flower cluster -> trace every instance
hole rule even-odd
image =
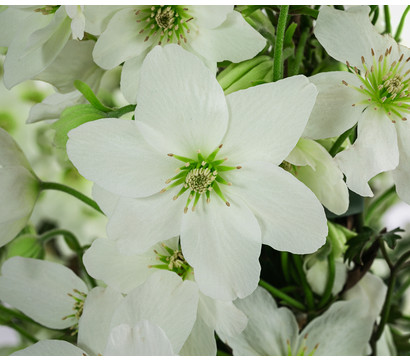
[[[393,39],[388,10],[385,6],[386,34],[382,36],[375,26],[380,7],[256,6],[147,5],[143,6],[38,5],[0,7],[0,44],[3,48],[4,86],[13,92],[29,83],[32,103],[25,126],[0,107],[0,323],[15,329],[23,337],[19,347],[8,352],[17,355],[217,355],[334,355],[405,354],[400,326],[407,329],[401,299],[410,284],[401,271],[409,266],[410,254],[405,239],[396,247],[402,229],[387,230],[380,218],[397,197],[410,204],[410,127],[410,50],[397,43],[408,8]],[[40,156],[34,158],[17,131],[33,133],[36,126],[40,129],[34,142],[40,145]],[[363,199],[381,191],[386,171],[392,172],[394,185],[374,201]],[[82,209],[57,196],[45,197],[49,190],[60,191],[83,202]],[[389,273],[381,276],[376,263],[386,265]],[[19,138],[30,162],[12,136]],[[50,173],[59,173],[62,180],[55,182]],[[400,286],[396,298],[392,295],[395,287]]]

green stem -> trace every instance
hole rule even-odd
[[[292,67],[289,72],[289,76],[297,75],[299,72],[300,66],[302,62],[304,54],[304,52],[306,44],[309,34],[309,30],[307,27],[302,33],[299,40],[296,51],[295,55],[295,59]]]
[[[282,5],[279,16],[276,34],[275,49],[274,55],[273,74],[273,81],[279,80],[283,78],[283,50],[284,38],[286,27],[288,13],[289,9],[289,5]]]
[[[394,297],[398,300],[401,299],[401,298],[407,289],[410,285],[410,278],[408,278],[399,288],[395,293]]]
[[[279,298],[285,301],[290,305],[299,310],[304,311],[306,310],[304,305],[298,301],[289,296],[276,288],[262,280],[259,280],[259,285],[269,291],[274,297]]]
[[[385,32],[386,34],[390,34],[392,33],[391,22],[390,12],[388,4],[383,6],[385,18],[386,27],[385,25]]]
[[[331,252],[328,257],[328,276],[325,290],[319,303],[318,307],[319,309],[325,306],[328,302],[331,297],[334,283],[335,279],[335,261],[334,257],[333,252]]]
[[[289,284],[291,283],[291,279],[288,270],[288,253],[286,252],[281,252],[281,264],[284,277],[287,284]]]
[[[73,250],[77,255],[80,267],[87,279],[92,288],[97,286],[95,279],[90,276],[87,271],[83,262],[83,256],[84,250],[78,241],[75,235],[69,231],[61,229],[56,229],[45,233],[39,236],[38,241],[43,244],[53,238],[57,236],[63,236],[65,241],[72,251]]]
[[[387,263],[390,270],[393,270],[394,265],[393,264],[390,259],[390,258],[387,253],[386,246],[385,248],[385,243],[382,237],[379,237],[379,243],[382,254],[386,262]]]
[[[103,212],[95,201],[78,191],[66,185],[52,182],[41,182],[40,187],[40,191],[47,190],[56,190],[64,192],[70,195],[75,197],[84,203],[88,205],[96,210],[102,214],[104,214]]]
[[[400,269],[410,257],[410,250],[406,252],[401,256],[399,258],[395,264],[394,267],[394,271],[396,272],[400,270]]]
[[[410,5],[408,6],[407,6],[401,18],[397,29],[394,37],[397,42],[401,41],[400,40],[400,37],[404,26],[405,20],[407,15],[410,10]]]
[[[22,336],[26,339],[33,343],[37,343],[39,340],[33,336],[24,329],[17,325],[12,322],[9,322],[8,324],[7,322],[7,326],[12,328],[15,330]]]
[[[107,114],[108,117],[119,118],[123,115],[131,112],[135,111],[136,105],[134,105],[130,104],[132,105],[127,105],[116,110],[112,111],[108,113]]]
[[[386,201],[393,194],[395,194],[396,189],[394,184],[393,186],[388,189],[381,195],[371,203],[370,204],[366,212],[365,217],[365,224],[368,224],[374,215],[374,214],[378,207]]]
[[[301,258],[299,255],[293,254],[293,259],[296,266],[297,271],[304,291],[306,302],[307,302],[308,310],[313,310],[314,308],[314,300],[313,293],[307,281],[305,273],[303,269],[303,266]]]
[[[3,314],[8,314],[22,321],[26,321],[36,325],[42,326],[36,322],[29,317],[23,314],[12,309],[6,307],[2,305],[0,305],[0,313]]]
[[[338,138],[331,148],[329,152],[329,154],[333,157],[337,154],[339,149],[352,132],[355,129],[356,125],[346,131],[338,137]]]

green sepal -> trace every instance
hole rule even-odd
[[[375,240],[374,232],[371,228],[367,227],[363,227],[362,231],[356,236],[347,241],[347,245],[348,247],[344,255],[344,260],[349,262],[353,262],[357,264],[362,266],[364,265],[363,260],[363,255],[371,246]]]
[[[15,256],[19,256],[27,258],[44,259],[45,253],[44,249],[41,245],[37,240],[37,236],[32,234],[23,234],[16,238],[6,246],[6,258],[11,258]]]
[[[89,86],[85,83],[79,80],[74,80],[74,85],[83,95],[89,102],[92,106],[99,110],[103,112],[109,112],[114,110],[110,108],[103,105],[97,97]]]
[[[380,236],[383,241],[387,244],[390,249],[394,249],[396,246],[396,241],[402,239],[402,237],[396,233],[400,232],[404,232],[405,230],[402,229],[398,227],[388,232],[384,229],[380,232]]]
[[[56,131],[55,140],[55,145],[59,148],[65,149],[66,143],[68,139],[68,132],[77,127],[85,123],[107,117],[106,113],[101,111],[97,109],[92,105],[88,104],[80,104],[65,109],[62,113],[59,120],[52,125],[52,128]]]

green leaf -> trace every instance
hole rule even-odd
[[[351,238],[346,243],[347,249],[344,255],[344,260],[349,262],[353,262],[360,265],[364,265],[363,262],[363,255],[365,251],[369,249],[373,242],[375,241],[374,232],[371,228],[367,227],[363,227],[362,231],[356,236]]]
[[[89,102],[95,108],[101,111],[106,112],[112,111],[112,109],[103,105],[100,101],[96,96],[90,87],[85,83],[79,80],[75,80],[74,83],[75,86],[83,95]]]
[[[55,140],[55,145],[59,148],[65,149],[66,143],[68,139],[68,132],[73,129],[87,122],[96,120],[107,117],[106,113],[96,109],[93,105],[87,104],[82,104],[67,108],[63,111],[61,115],[59,120],[52,125],[52,128],[56,131]]]
[[[390,249],[394,249],[396,245],[397,240],[402,239],[402,237],[396,233],[400,232],[404,232],[405,230],[398,227],[388,232],[384,229],[380,232],[380,236],[386,243]]]
[[[295,31],[297,27],[297,24],[294,22],[292,22],[288,27],[285,33],[284,42],[284,48],[289,47],[294,48],[293,37]]]

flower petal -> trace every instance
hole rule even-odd
[[[172,345],[174,353],[178,353],[192,330],[196,317],[198,302],[198,290],[197,285],[193,282],[188,280],[184,281],[173,272],[169,271],[157,271],[149,277],[145,283],[130,293],[120,305],[114,315],[111,325],[113,327],[124,323],[133,326],[142,320],[147,320],[151,321],[164,330]]]
[[[313,139],[320,139],[338,136],[350,128],[358,122],[365,106],[359,105],[351,106],[361,101],[363,96],[351,86],[355,86],[359,87],[362,84],[355,74],[342,71],[337,71],[333,72],[325,72],[309,77],[309,80],[317,87],[318,95],[308,122],[302,136]],[[346,86],[341,81],[346,81],[350,86]]]
[[[316,88],[303,76],[296,76],[276,82],[257,86],[235,92],[227,96],[227,100],[231,118],[226,136],[223,140],[224,146],[222,153],[227,155],[231,162],[239,164],[248,161],[266,161],[278,164],[287,156],[297,143],[305,127],[316,98]],[[298,105],[294,106],[297,98]]]
[[[196,56],[184,50],[180,46],[171,44],[164,47],[157,46],[148,54],[141,69],[140,86],[137,101],[138,105],[135,114],[135,119],[146,141],[163,154],[172,153],[188,157],[197,156],[196,150],[200,149],[204,154],[209,154],[219,146],[227,127],[228,117],[228,110],[223,92],[214,75]]]
[[[130,197],[144,197],[160,191],[165,185],[165,181],[173,174],[178,165],[176,160],[159,154],[145,142],[132,120],[107,118],[86,123],[69,132],[69,139],[67,143],[67,152],[70,159],[84,177],[93,181],[107,190],[119,195]]]
[[[112,216],[116,207],[118,203],[121,198],[120,196],[108,191],[101,187],[96,184],[94,184],[92,190],[92,197],[98,204],[106,216],[110,217]]]
[[[366,355],[366,351],[369,339],[373,328],[374,320],[364,315],[360,304],[360,300],[353,300],[349,301],[339,301],[335,303],[322,315],[316,318],[305,327],[299,337],[299,344],[298,349],[305,345],[306,347],[305,354],[312,352],[318,343],[318,347],[314,352],[314,356],[361,356]]]
[[[235,356],[267,355],[276,356],[287,355],[287,340],[292,344],[296,341],[298,330],[298,326],[295,317],[289,309],[277,307],[275,301],[269,293],[262,288],[258,287],[253,294],[244,299],[236,300],[235,304],[249,319],[247,327],[242,333],[228,339],[228,344],[233,350]]]
[[[346,176],[346,183],[351,190],[362,196],[374,196],[368,184],[368,181],[376,175],[384,171],[392,170],[398,165],[399,159],[399,155],[397,143],[397,137],[395,127],[381,109],[377,111],[371,108],[367,108],[364,112],[358,124],[358,135],[357,139],[353,145],[347,149],[337,154],[335,158],[340,168]]]
[[[262,232],[262,242],[280,251],[287,251],[299,254],[311,253],[315,251],[325,243],[327,232],[327,225],[323,207],[312,192],[292,175],[284,170],[269,163],[256,162],[242,164],[243,168],[232,173],[230,179],[232,183],[232,191],[244,199],[247,205],[251,208],[259,222]]]
[[[146,320],[144,320],[131,327],[125,323],[114,327],[111,331],[106,348],[104,352],[104,356],[170,356],[174,355],[170,341],[162,329],[154,324]]]
[[[191,43],[192,48],[197,52],[208,59],[218,62],[228,60],[236,63],[248,59],[252,58],[258,54],[266,45],[266,39],[248,24],[241,14],[236,11],[232,11],[221,25],[215,28],[200,28],[197,35]]]
[[[144,282],[155,269],[148,266],[157,264],[156,255],[151,248],[148,253],[140,255],[121,254],[118,250],[115,242],[104,239],[98,239],[93,242],[91,247],[85,253],[83,258],[84,264],[89,274],[96,279],[102,280],[108,285],[123,293],[129,292]]]
[[[410,205],[410,188],[409,184],[410,174],[410,125],[408,121],[397,121],[396,126],[397,136],[399,152],[399,164],[396,169],[392,171],[393,178],[396,185],[396,190],[399,197],[404,201]]]
[[[131,7],[116,12],[109,22],[106,29],[99,37],[94,47],[93,56],[95,63],[104,69],[111,69],[125,61],[139,55],[151,46],[151,41],[144,41],[145,36],[139,32],[145,25],[141,25],[136,21],[135,10]]]
[[[0,299],[18,309],[36,321],[45,326],[55,329],[63,329],[71,326],[78,321],[74,318],[68,318],[63,320],[63,317],[73,314],[73,306],[75,302],[67,293],[73,293],[74,289],[87,293],[88,289],[82,280],[78,277],[69,269],[59,264],[53,263],[47,261],[17,257],[13,257],[4,263],[2,269],[2,274],[0,278]]]
[[[185,356],[215,356],[217,352],[217,349],[214,332],[214,328],[208,326],[204,320],[198,315],[196,321],[190,334],[178,355]]]
[[[85,351],[78,347],[66,341],[56,340],[42,340],[26,348],[13,353],[12,356],[35,356],[39,357],[48,356],[79,356],[88,355]]]
[[[368,6],[353,7],[346,11],[341,11],[325,6],[321,8],[315,27],[314,33],[320,43],[333,58],[344,63],[347,61],[354,66],[361,68],[361,56],[364,56],[368,64],[372,64],[371,48],[373,48],[377,57],[382,54],[392,45],[397,51],[397,45],[393,38],[387,35],[383,36],[379,34],[375,28],[371,23],[368,15],[370,10]]]
[[[1,128],[0,129],[0,168],[7,166],[15,166],[19,165],[28,169],[31,168],[27,159],[23,152],[19,146],[13,138],[8,132]]]
[[[82,315],[79,321],[78,342],[79,345],[90,353],[95,354],[102,354],[105,348],[110,332],[111,327],[110,326],[114,312],[120,304],[124,297],[117,291],[109,287],[105,288],[99,287],[95,287],[89,293],[85,301]]]
[[[117,206],[113,215],[110,219],[107,228],[108,237],[113,240],[117,241],[118,247],[121,253],[144,253],[151,247],[157,243],[171,238],[180,234],[181,222],[185,200],[181,197],[174,201],[171,194],[166,193],[164,194],[158,194],[147,198],[137,199],[121,198]],[[155,219],[155,226],[153,226],[153,219]]]
[[[324,206],[335,214],[342,214],[347,211],[349,203],[349,194],[346,184],[343,179],[343,175],[336,163],[323,146],[312,140],[301,138],[298,143],[295,149],[298,148],[302,151],[304,155],[310,158],[309,162],[315,166],[305,166],[297,167],[295,174],[296,178],[310,188]]]
[[[257,221],[252,213],[242,200],[237,198],[232,199],[230,207],[227,206],[215,195],[209,204],[204,199],[200,200],[196,210],[183,216],[181,231],[181,246],[185,259],[194,269],[195,279],[202,293],[213,298],[228,301],[240,297],[245,297],[254,291],[259,280],[260,268],[258,259],[261,251],[260,229]]]
[[[233,12],[234,5],[219,5],[215,6],[209,5],[196,5],[188,7],[188,12],[193,16],[195,20],[195,24],[200,28],[212,29],[222,24],[226,19],[229,14]]]
[[[85,31],[91,34],[95,35],[99,35],[105,30],[107,26],[109,21],[116,12],[125,8],[123,5],[106,5],[102,6],[88,5],[84,5],[84,9],[83,12],[86,18]]]

